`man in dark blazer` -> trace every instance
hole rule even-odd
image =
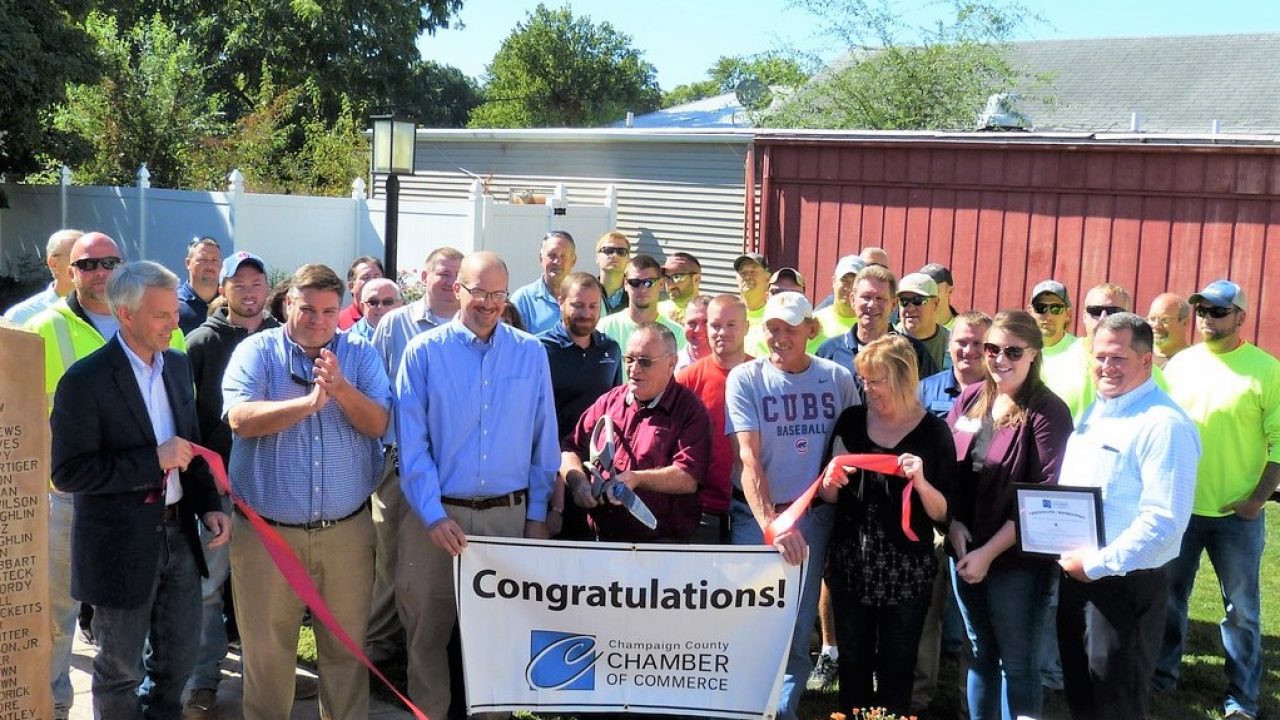
[[[177,277],[156,263],[140,262],[120,266],[107,285],[107,301],[121,329],[106,345],[74,364],[59,382],[52,414],[52,477],[56,488],[75,495],[72,543],[72,597],[95,606],[94,630],[100,646],[92,677],[95,718],[175,718],[181,715],[180,695],[194,662],[200,613],[200,577],[206,573],[196,525],[197,515],[212,532],[211,547],[228,542],[231,524],[221,508],[211,475],[202,460],[193,461],[192,442],[199,440],[190,363],[184,354],[167,349],[178,320]],[[152,680],[144,695],[138,693],[145,672]]]

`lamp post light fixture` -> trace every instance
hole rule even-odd
[[[397,262],[398,244],[398,209],[400,182],[398,178],[400,174],[414,174],[417,124],[415,120],[400,114],[370,116],[372,131],[372,172],[386,174],[385,192],[384,265],[386,276],[394,281],[398,280]]]

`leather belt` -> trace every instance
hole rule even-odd
[[[731,486],[731,494],[732,498],[740,501],[749,505],[750,503],[742,490],[735,486]],[[773,505],[775,512],[782,512],[792,505],[793,501],[782,503],[778,503]]]
[[[509,507],[519,505],[523,503],[527,494],[527,490],[519,490],[508,494],[494,497],[469,499],[441,497],[442,504],[460,507],[464,507],[474,510],[485,510],[500,507]]]
[[[271,526],[288,529],[297,529],[307,531],[319,531],[331,528],[355,517],[369,509],[369,501],[365,500],[355,511],[344,517],[332,520],[321,520],[298,524],[281,522],[262,516],[262,520]],[[243,510],[236,506],[236,512],[244,516]]]

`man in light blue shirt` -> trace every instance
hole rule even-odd
[[[1057,622],[1066,694],[1073,718],[1149,718],[1149,688],[1164,630],[1168,590],[1165,564],[1179,555],[1181,539],[1190,519],[1201,447],[1199,436],[1191,420],[1152,379],[1153,335],[1145,319],[1123,311],[1101,319],[1094,334],[1090,361],[1097,398],[1081,417],[1067,444],[1060,475],[1060,486],[1101,487],[1105,543],[1101,548],[1084,548],[1063,553],[1059,561],[1066,575],[1061,582]]]
[[[396,420],[402,491],[413,512],[404,512],[400,528],[395,598],[405,627],[408,653],[408,687],[410,698],[432,718],[446,718],[451,700],[447,646],[457,620],[452,578],[453,558],[466,549],[466,535],[547,538],[546,514],[560,460],[554,400],[545,350],[535,338],[500,321],[507,297],[508,275],[505,263],[493,252],[477,252],[463,259],[455,288],[462,307],[456,320],[420,335],[409,343],[396,380]]]
[[[576,248],[573,237],[565,230],[553,230],[543,237],[538,258],[543,273],[537,280],[516,290],[510,297],[511,302],[519,313],[520,317],[529,333],[536,335],[551,329],[559,322],[561,315],[558,297],[561,283],[566,276],[573,272],[576,261]]]
[[[53,278],[45,289],[17,303],[4,312],[4,318],[21,326],[41,311],[69,294],[74,286],[70,272],[70,252],[75,243],[83,234],[81,230],[61,229],[52,234],[47,241],[45,262]]]

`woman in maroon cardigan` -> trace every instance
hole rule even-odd
[[[1042,716],[1043,697],[1038,663],[1049,601],[1056,586],[1057,567],[1052,559],[1024,556],[1015,546],[1015,518],[1014,483],[1055,483],[1072,422],[1067,406],[1041,380],[1043,339],[1034,318],[1018,310],[998,313],[983,345],[988,378],[963,390],[948,418],[956,449],[958,465],[949,502],[953,516],[948,538],[955,591],[973,649],[973,661],[968,674],[968,703],[973,720]]]

